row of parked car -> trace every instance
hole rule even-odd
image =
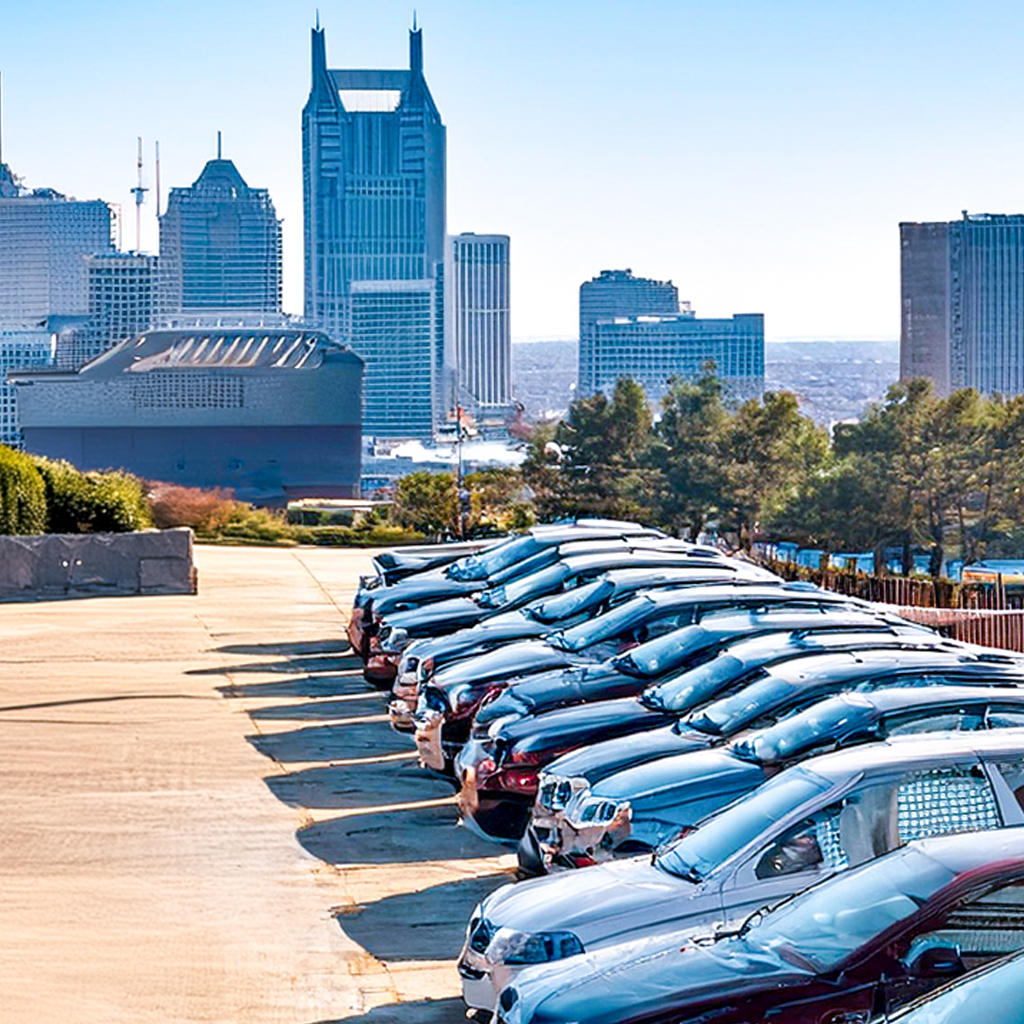
[[[455,784],[465,826],[517,849],[523,880],[495,891],[472,914],[458,966],[468,1007],[511,1024],[576,1021],[853,1022],[888,1014],[961,974],[1024,946],[1024,657],[952,641],[873,604],[780,579],[754,564],[628,522],[581,520],[534,529],[471,551],[382,554],[357,593],[348,635],[371,680],[392,686],[391,725],[414,735],[421,762]],[[998,970],[1016,979],[1022,971],[1015,961]]]

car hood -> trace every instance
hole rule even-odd
[[[694,913],[718,910],[717,891],[670,874],[652,865],[648,856],[607,863],[502,887],[485,900],[482,906],[483,914],[495,928],[506,927],[525,932],[568,930],[577,935],[587,950],[592,944],[618,941],[638,930],[652,933],[682,927],[674,923]]]
[[[597,741],[584,748],[561,756],[547,767],[546,773],[566,778],[586,778],[591,785],[612,774],[639,764],[687,750],[683,740],[661,714],[645,708],[650,725],[642,729],[637,719],[637,730],[629,734]]]
[[[649,809],[675,802],[690,802],[709,791],[750,791],[766,779],[761,766],[742,760],[725,749],[694,749],[690,752],[664,757],[612,774],[591,787],[594,795],[616,800],[629,800],[635,811]],[[697,742],[689,736],[679,738],[683,744]]]
[[[674,720],[670,716],[662,715],[659,720],[657,713],[645,708],[632,698],[622,698],[572,706],[548,711],[509,722],[500,729],[499,736],[504,743],[522,750],[535,750],[559,747],[563,749],[576,745],[595,742],[603,738],[648,728],[656,724]]]
[[[444,579],[421,579],[413,578],[385,588],[370,592],[373,613],[388,617],[397,610],[405,610],[409,608],[450,598],[470,594],[481,589],[480,583],[461,582]]]
[[[655,939],[628,943],[569,959],[562,964],[546,965],[544,974],[536,967],[520,973],[513,984],[521,1004],[519,1019],[526,1024],[560,1024],[565,1021],[587,1020],[588,1024],[613,1024],[628,1019],[651,1019],[695,1012],[725,1000],[738,1002],[766,989],[791,989],[812,977],[768,953],[739,940],[705,947],[689,944],[685,932]]]
[[[536,640],[509,643],[494,651],[460,660],[456,664],[451,664],[435,674],[434,683],[440,687],[468,682],[478,683],[542,671],[546,669],[568,666],[572,662],[567,654]]]
[[[480,725],[508,714],[528,714],[568,704],[581,703],[603,685],[617,680],[636,685],[638,681],[619,672],[606,663],[598,663],[539,673],[516,684],[478,712],[477,721]],[[621,696],[616,693],[609,696]]]

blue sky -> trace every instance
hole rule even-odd
[[[423,29],[427,78],[448,129],[448,230],[508,233],[512,239],[514,336],[575,336],[578,284],[606,267],[630,267],[640,275],[672,279],[701,316],[763,311],[769,338],[896,338],[899,330],[899,221],[944,220],[971,212],[1022,212],[1024,69],[1019,57],[1024,7],[1008,3],[841,2],[796,0],[560,0],[323,1],[320,10],[332,67],[405,67],[413,2]],[[215,150],[216,131],[224,132],[224,151],[251,185],[269,188],[285,227],[286,307],[301,313],[302,251],[300,112],[309,88],[309,32],[317,7],[283,0],[181,0],[173,4],[56,0],[40,7],[0,0],[0,72],[3,76],[3,157],[28,184],[125,204],[125,246],[135,245],[131,203],[137,135],[145,138],[146,184],[153,187],[153,141],[161,142],[162,189],[192,183]],[[153,195],[145,209],[143,248],[156,249]]]

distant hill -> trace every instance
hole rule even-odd
[[[813,341],[809,342],[770,342],[766,344],[766,387],[771,390],[789,390],[798,394],[803,412],[824,425],[858,417],[868,403],[882,400],[889,385],[899,378],[899,343],[895,341]],[[573,339],[514,343],[512,349],[514,395],[523,405],[528,416],[535,419],[564,413],[575,396],[577,369],[577,342]]]

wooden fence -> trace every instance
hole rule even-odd
[[[994,584],[959,584],[943,579],[935,580],[912,577],[876,576],[832,569],[813,569],[792,563],[770,560],[761,563],[784,578],[812,582],[828,590],[891,606],[906,618],[932,627],[944,635],[963,641],[1024,653],[1024,594],[1008,593],[1000,576]]]

